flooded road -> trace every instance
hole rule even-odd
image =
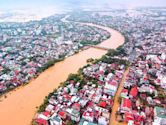
[[[126,77],[129,71],[129,67],[125,72],[122,79],[120,83],[117,91],[114,98],[114,103],[112,109],[110,123],[109,125],[127,125],[127,123],[123,122],[118,122],[116,119],[116,113],[118,110],[118,109],[120,106],[118,99],[119,99],[122,89],[123,90],[125,79],[126,81]]]
[[[69,74],[71,73],[75,73],[79,70],[78,69],[86,65],[86,60],[90,58],[99,58],[103,55],[108,51],[92,48],[88,48],[90,49],[84,50],[72,56],[67,58],[63,61],[57,63],[52,67],[40,74],[37,78],[33,80],[27,85],[19,88],[6,94],[6,98],[1,96],[0,101],[0,119],[1,125],[29,125],[34,115],[37,110],[36,106],[40,106],[46,96],[56,88],[60,85],[61,82],[65,81]],[[87,25],[97,27],[106,30],[111,34],[110,38],[102,42],[102,43],[98,45],[101,46],[109,48],[114,48],[114,49],[123,44],[125,40],[123,36],[117,31],[110,28],[97,25],[88,23],[82,23],[83,25]]]

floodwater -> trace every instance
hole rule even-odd
[[[63,61],[57,63],[53,66],[39,75],[36,79],[32,80],[28,85],[21,87],[17,88],[17,89],[6,94],[6,97],[1,97],[0,100],[0,124],[3,125],[29,125],[34,116],[37,109],[36,107],[41,105],[45,97],[46,96],[56,88],[60,85],[61,82],[65,81],[69,74],[71,73],[75,73],[79,70],[78,69],[86,65],[86,60],[90,58],[99,58],[103,55],[106,54],[107,51],[99,49],[94,48],[90,48],[79,52],[79,53],[67,58]],[[88,23],[84,23],[84,25],[87,25],[96,27],[101,28],[108,31],[111,35],[112,36],[108,39],[102,42],[99,46],[110,48],[114,48],[114,49],[123,44],[125,40],[123,36],[118,32],[110,28],[97,25]]]

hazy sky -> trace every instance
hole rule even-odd
[[[35,8],[42,7],[44,10],[44,7],[64,7],[64,8],[68,6],[69,7],[74,6],[72,7],[77,7],[89,5],[98,5],[114,7],[129,7],[146,6],[166,6],[166,0],[0,0],[0,9],[10,9],[17,8],[15,9],[31,8]]]

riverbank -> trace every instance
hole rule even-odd
[[[80,67],[82,67],[87,64],[86,60],[90,58],[99,58],[103,55],[107,53],[108,52],[103,50],[92,48],[88,49],[80,52],[68,58],[61,62],[56,63],[55,65],[42,73],[36,79],[32,81],[27,85],[23,87],[21,87],[15,91],[10,92],[6,94],[7,98],[1,97],[3,98],[0,98],[1,102],[0,103],[0,111],[1,109],[0,118],[1,124],[8,125],[14,124],[15,125],[29,125],[33,117],[35,112],[37,111],[37,107],[42,103],[46,95],[47,95],[60,85],[61,82],[65,81],[70,73],[76,73]],[[111,37],[100,44],[98,45],[115,49],[121,45],[125,42],[124,37],[117,31],[110,28],[99,26],[100,25],[90,24],[86,23],[86,25],[94,26],[107,30],[111,35]]]

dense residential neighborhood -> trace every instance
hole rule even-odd
[[[68,20],[80,22],[88,22],[111,27],[118,30],[124,34],[126,38],[126,43],[115,50],[111,50],[98,61],[92,61],[93,63],[82,68],[77,75],[71,75],[66,82],[65,82],[56,90],[47,97],[43,105],[40,106],[39,111],[34,118],[34,122],[39,124],[64,125],[115,125],[110,120],[112,108],[114,104],[114,98],[118,89],[119,84],[123,84],[123,88],[119,96],[119,103],[120,105],[116,113],[116,119],[120,124],[137,125],[166,125],[166,50],[166,24],[165,19],[166,12],[153,9],[141,9],[139,10],[120,10],[107,12],[92,12],[88,11],[84,12],[72,13]],[[120,83],[127,67],[129,71],[124,82]],[[128,68],[128,62],[130,63]]]
[[[142,54],[133,60],[130,69],[125,82],[123,91],[121,93],[121,105],[117,113],[122,117],[118,119],[126,122],[130,122],[135,125],[145,124],[162,125],[166,123],[166,90],[166,64],[165,66],[166,60],[166,50],[163,49],[165,43],[160,39],[157,38],[165,36],[164,33],[160,33],[156,32],[158,33],[154,33],[147,35],[147,36],[144,40],[143,44],[139,44],[142,47],[136,48],[136,55]],[[158,34],[156,35],[151,35],[153,34]]]

